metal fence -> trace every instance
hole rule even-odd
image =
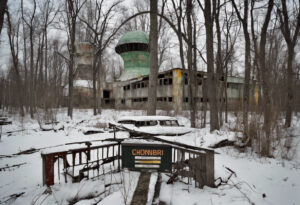
[[[68,180],[72,180],[72,182],[78,182],[84,178],[93,178],[104,174],[108,172],[115,171],[119,171],[121,167],[120,163],[121,148],[120,142],[115,143],[107,144],[99,146],[89,146],[92,144],[86,143],[87,147],[75,149],[59,152],[53,152],[45,154],[42,154],[43,166],[43,184],[49,186],[53,185],[55,183],[68,182]]]
[[[69,179],[73,182],[78,182],[84,178],[93,178],[111,172],[120,171],[121,167],[121,142],[117,142],[115,143],[107,144],[99,146],[93,146],[89,143],[87,143],[87,147],[68,150],[69,151],[46,153],[48,154],[42,154],[43,164],[43,184],[49,186],[53,185],[55,183],[60,183],[64,182],[67,183]],[[201,188],[205,185],[212,187],[214,187],[214,152],[215,151],[172,142],[168,144],[172,147],[172,176],[183,178],[187,178],[187,183],[192,184],[194,180],[195,186]]]
[[[176,146],[172,146],[172,172],[173,176],[183,178],[187,178],[187,183],[191,185],[194,180],[195,187],[203,188],[204,184],[211,187],[214,187],[214,150],[194,150],[185,148],[181,148]]]

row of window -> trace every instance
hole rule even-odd
[[[143,88],[147,88],[148,86],[148,81],[141,81],[143,82],[131,84],[123,86],[123,89],[124,91],[129,90],[132,88],[133,89]],[[172,85],[173,83],[173,79],[171,78],[166,78],[162,79],[159,79],[158,84],[161,85]],[[202,81],[201,79],[197,79],[197,83],[198,85],[202,85]],[[190,84],[188,83],[188,79],[186,77],[184,80],[185,85],[186,85]]]
[[[158,97],[157,100],[159,102],[171,102],[173,101],[172,97]],[[134,102],[147,102],[148,100],[148,98],[146,97],[144,98],[132,98],[131,101]],[[208,98],[202,98],[204,97],[198,98],[200,97],[195,97],[194,99],[196,103],[199,102],[207,102],[209,101]],[[186,103],[189,102],[189,98],[187,97],[182,100]],[[126,99],[121,99],[121,104],[125,104],[126,103]],[[225,103],[225,98],[223,100]],[[221,98],[220,101],[221,103]]]
[[[157,100],[159,102],[172,102],[172,97],[158,97]],[[132,98],[131,101],[134,102],[147,102],[148,100],[148,98],[144,97],[146,98]],[[125,104],[126,103],[126,99],[121,99],[121,104]]]
[[[196,97],[194,98],[194,102],[197,102],[195,103],[200,102],[209,102],[209,99],[208,98],[204,98],[200,97],[202,98]],[[185,103],[189,102],[189,98],[184,98],[184,102],[187,102]],[[222,100],[223,99],[219,99],[220,103]],[[225,98],[223,98],[224,103],[225,102]]]
[[[184,84],[187,85],[189,84],[188,78],[184,78]],[[202,85],[202,79],[197,79],[197,83],[198,85]]]
[[[123,89],[124,91],[132,89],[147,88],[148,86],[148,81],[142,81],[142,82],[130,84],[123,86]],[[172,85],[172,78],[169,78],[165,79],[159,79],[158,84],[161,85]]]
[[[130,84],[123,86],[123,89],[124,91],[129,90],[132,88],[133,89],[143,88],[147,88],[148,86],[148,81],[142,81],[142,82],[131,84],[131,87]],[[172,85],[173,83],[173,79],[171,78],[160,78],[158,82],[159,85]],[[238,88],[238,84],[234,83],[227,83],[227,88],[239,89]],[[184,77],[184,84],[187,85],[189,84],[189,81],[187,77]],[[202,79],[196,79],[197,81],[197,85],[202,85]]]

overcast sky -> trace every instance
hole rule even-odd
[[[10,51],[7,36],[7,32],[5,26],[2,30],[0,38],[1,42],[0,47],[0,70],[6,70],[8,66],[8,61],[10,58]],[[242,73],[244,69],[243,70],[244,54],[244,48],[243,33],[241,28],[238,44],[237,42],[236,47],[236,55],[237,61],[235,65],[237,73]],[[178,47],[175,47],[169,50],[169,55],[168,62],[164,64],[165,69],[171,66],[176,67],[181,67],[179,55],[179,51]],[[9,0],[8,4],[11,14],[14,14],[19,9],[21,1]],[[53,30],[49,30],[49,39],[54,38],[62,39],[65,38],[66,40],[66,34],[60,31],[55,30],[51,29]],[[198,48],[204,48],[203,51],[205,57],[205,31],[203,26],[200,32],[200,38],[198,38]],[[114,60],[118,58],[118,54],[114,52],[114,46],[117,42],[116,40],[107,51],[111,54],[112,57],[111,60]],[[168,34],[173,44],[177,44],[178,41],[176,36],[172,30]],[[122,3],[127,6],[125,7],[131,8],[135,0],[127,0]],[[198,20],[203,22],[203,14],[200,10],[194,13],[196,13]],[[198,67],[202,68],[201,70],[206,67],[203,61],[199,60]],[[25,4],[24,8],[32,6],[30,5],[31,0],[24,0],[24,4]],[[259,15],[259,12],[256,13]],[[19,56],[22,58],[22,55]]]

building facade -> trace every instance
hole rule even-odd
[[[124,72],[118,81],[116,82],[105,84],[102,96],[102,107],[107,107],[121,109],[147,109],[149,76],[149,53],[148,44],[149,40],[146,33],[139,31],[133,31],[125,34],[119,41],[115,49],[118,54],[120,54],[124,62]],[[157,82],[157,108],[165,110],[174,110],[177,112],[184,110],[189,109],[188,85],[189,84],[187,71],[180,68],[173,68],[167,71],[159,72]],[[227,77],[227,84],[225,85],[224,77],[219,79],[219,85],[225,87],[227,92],[227,101],[230,105],[235,106],[240,103],[243,95],[243,79],[235,77]],[[206,72],[198,71],[196,79],[196,92],[194,98],[197,108],[202,109],[204,105],[207,105],[208,100],[206,92],[207,77]],[[253,86],[251,86],[251,101],[257,103],[258,95],[254,95],[255,90]],[[218,100],[225,102],[225,95]]]

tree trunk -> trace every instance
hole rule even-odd
[[[157,17],[157,0],[150,0],[150,40],[149,44],[150,50],[150,72],[149,77],[148,98],[148,104],[147,115],[156,115],[156,103],[157,101],[156,97],[157,93],[157,85],[158,65],[158,55],[157,57],[158,51],[157,52],[158,42],[158,38]]]
[[[269,75],[270,77],[268,66],[266,65],[265,58],[266,50],[265,52],[266,41],[266,37],[268,25],[270,20],[271,12],[273,8],[273,0],[269,0],[268,12],[267,12],[265,20],[261,31],[261,35],[259,52],[259,56],[260,68],[262,72],[262,84],[264,96],[264,122],[265,136],[265,140],[263,141],[263,145],[262,154],[269,156],[270,152],[270,139],[271,117],[271,101]]]
[[[223,120],[222,116],[223,110],[222,111],[223,103],[223,84],[224,83],[220,82],[220,78],[223,77],[224,73],[222,65],[221,46],[222,42],[221,41],[221,32],[219,20],[220,4],[220,0],[213,0],[214,4],[213,9],[215,20],[217,36],[217,53],[216,60],[217,80],[217,95],[219,118],[219,123],[221,127],[223,124]]]
[[[18,44],[19,38],[19,25],[17,26],[17,30],[14,30],[13,32],[12,25],[10,19],[10,15],[8,11],[6,11],[7,15],[8,27],[7,31],[8,33],[9,42],[13,64],[14,72],[18,89],[21,91],[22,87],[22,82],[19,70],[19,61],[18,56],[19,48]],[[19,92],[18,99],[18,103],[20,110],[20,114],[22,117],[24,116],[23,101],[21,93],[22,92]],[[16,44],[15,46],[15,37],[17,38],[16,41],[17,46]],[[7,92],[10,93],[10,91]],[[16,32],[18,33],[13,33]]]
[[[98,114],[101,114],[102,110],[102,101],[103,89],[101,83],[104,82],[105,78],[104,75],[102,78],[101,75],[103,75],[103,70],[102,55],[102,51],[99,56],[99,59],[97,67],[98,73],[98,80],[97,78],[98,82],[98,85],[97,90],[98,94],[98,98],[96,99],[98,103],[97,108],[98,106]]]
[[[193,55],[192,50],[193,52],[192,43],[193,39],[192,32],[193,34],[192,27],[191,16],[193,4],[192,6],[192,0],[187,0],[187,5],[186,9],[187,15],[187,23],[188,43],[187,56],[189,80],[190,81],[188,87],[189,99],[190,113],[191,127],[195,128],[195,111],[196,113],[194,98],[195,78],[195,74],[193,71]]]
[[[7,0],[0,0],[0,35],[1,37],[2,26],[3,28],[4,17],[5,11],[7,7]]]
[[[292,65],[294,57],[294,46],[288,46],[288,59],[287,78],[287,93],[286,112],[286,116],[285,125],[286,127],[290,127],[291,125],[292,114],[293,100],[294,96],[293,95],[293,69]]]
[[[204,19],[205,17],[206,38],[207,61],[207,80],[208,94],[210,109],[210,131],[217,130],[219,129],[218,108],[217,103],[216,90],[217,92],[216,85],[216,78],[214,70],[214,58],[213,45],[213,21],[211,13],[211,4],[210,0],[205,0]]]
[[[244,141],[247,141],[248,137],[249,137],[248,132],[248,121],[249,101],[249,86],[251,67],[250,45],[250,36],[248,30],[248,8],[249,4],[248,0],[244,0],[244,17],[242,18],[239,10],[236,5],[234,0],[232,0],[232,3],[238,17],[241,23],[242,23],[245,41],[245,75],[244,79],[243,100],[243,116],[244,136]]]
[[[30,115],[33,120],[34,117],[34,91],[35,93],[34,88],[34,53],[33,36],[33,29],[34,28],[30,27],[30,83],[30,89],[29,93],[30,99],[29,98],[30,111]]]
[[[68,116],[73,117],[73,82],[74,76],[73,72],[74,66],[74,58],[75,44],[74,46],[75,40],[75,27],[76,21],[72,22],[72,26],[71,41],[71,51],[70,56],[69,73],[69,91],[68,108]]]
[[[249,87],[251,67],[250,45],[250,37],[247,28],[246,28],[248,24],[245,24],[243,31],[244,29],[245,47],[245,78],[243,96],[243,117],[244,135],[244,140],[246,141],[248,138],[249,137],[248,132],[249,132],[248,125],[248,121],[249,103]]]
[[[297,13],[298,11],[297,17],[295,14],[295,19],[289,20],[290,19],[287,8],[286,1],[287,0],[283,0],[281,1],[282,7],[282,11],[278,7],[277,11],[279,16],[280,24],[280,28],[286,42],[288,49],[288,57],[287,80],[287,91],[286,112],[286,119],[285,123],[286,127],[290,127],[292,118],[293,96],[293,63],[295,52],[294,54],[294,49],[297,42],[297,39],[299,35],[300,27],[300,7],[298,3]],[[292,29],[290,27],[292,21],[294,27],[295,25],[295,29],[293,34],[291,33]]]

